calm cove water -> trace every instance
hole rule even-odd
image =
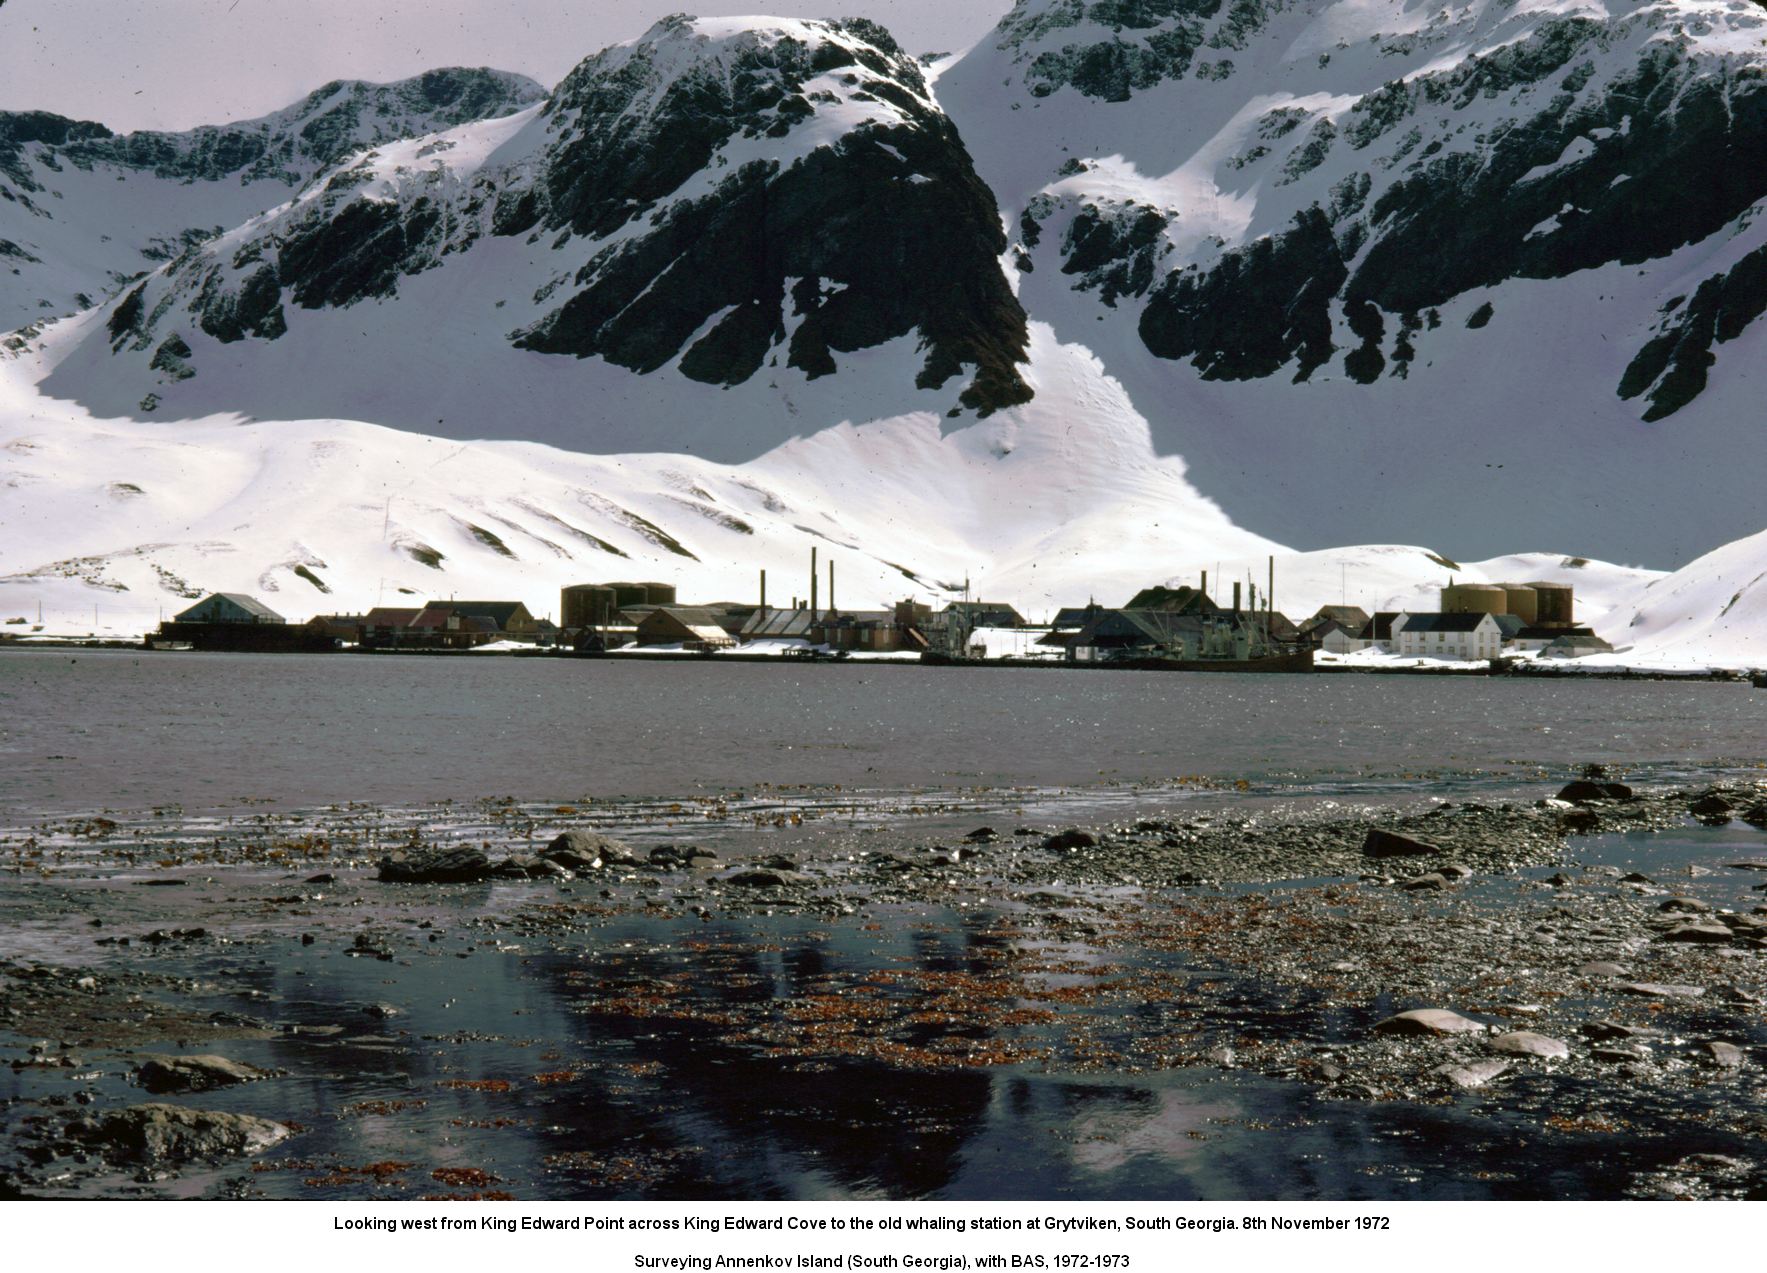
[[[1449,791],[1534,780],[1592,760],[1663,773],[1755,764],[1767,748],[1767,695],[1740,684],[1333,675],[1271,676],[1029,670],[582,661],[544,659],[217,655],[40,650],[0,652],[0,810],[31,813],[170,805],[214,809],[250,799],[289,809],[352,800],[391,804],[501,796],[540,801],[634,797],[687,798],[754,787],[840,789],[849,800],[1008,787],[1102,792],[1196,776],[1249,782],[1256,790],[1373,792],[1427,775]]]

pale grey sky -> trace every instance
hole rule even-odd
[[[484,65],[525,73],[551,86],[582,58],[614,42],[636,37],[660,15],[684,11],[707,15],[761,12],[800,17],[866,16],[884,24],[911,53],[956,50],[976,41],[1011,7],[1011,0],[604,0],[573,4],[542,0],[0,0],[0,109],[39,109],[104,123],[115,129],[178,129],[269,113],[333,78],[398,79],[443,65]]]

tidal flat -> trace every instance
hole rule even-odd
[[[1378,803],[1238,791],[1233,783],[1076,824],[1008,801],[963,801],[908,817],[730,817],[706,834],[661,809],[622,828],[593,808],[490,802],[432,810],[358,805],[200,817],[175,809],[15,820],[0,846],[0,1194],[16,1197],[471,1198],[1757,1198],[1767,1195],[1767,785],[1743,772],[1692,785],[1594,773],[1579,786],[1544,777],[1471,798],[1427,777],[1385,786]]]

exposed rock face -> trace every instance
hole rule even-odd
[[[1202,234],[1194,184],[1160,195],[1162,170],[1138,175],[1150,193],[1136,198],[1117,176],[1090,183],[1083,155],[1050,154],[1058,179],[1023,208],[1022,244],[1035,250],[1049,225],[1067,225],[1055,248],[1078,290],[1095,290],[1106,304],[1138,299],[1140,337],[1157,356],[1190,362],[1205,379],[1308,378],[1328,363],[1363,384],[1427,363],[1439,306],[1512,279],[1562,279],[1582,271],[1659,259],[1691,244],[1745,234],[1752,209],[1767,191],[1767,61],[1761,54],[1762,11],[1741,2],[1706,11],[1695,25],[1677,4],[1650,4],[1608,17],[1489,10],[1417,24],[1399,11],[1366,10],[1354,25],[1370,51],[1328,38],[1330,19],[1275,0],[1020,0],[995,33],[992,60],[1032,102],[1072,91],[1107,104],[1141,98],[1150,112],[1212,111],[1216,82],[1276,58],[1281,77],[1245,83],[1241,96],[1268,93],[1269,108],[1197,137],[1184,172],[1209,179],[1221,200],[1246,199],[1252,225],[1226,216],[1221,233]],[[1655,327],[1612,392],[1642,402],[1644,420],[1663,419],[1699,396],[1718,353],[1767,310],[1767,248],[1757,248],[1708,273],[1691,292],[1665,297]],[[1492,316],[1487,303],[1463,327],[1482,330]],[[1273,224],[1263,207],[1286,209]]]
[[[157,339],[160,325],[189,320],[223,343],[282,335],[287,304],[318,311],[397,295],[402,279],[445,266],[489,236],[544,245],[548,274],[506,340],[534,352],[598,358],[643,374],[673,369],[691,379],[730,387],[782,363],[814,379],[838,371],[839,356],[914,334],[924,355],[910,388],[939,388],[959,377],[954,400],[983,414],[1031,397],[1018,366],[1027,357],[1026,319],[997,264],[1006,242],[992,194],[976,175],[955,128],[934,102],[917,64],[878,26],[862,20],[741,27],[677,17],[579,64],[501,161],[473,168],[416,162],[458,144],[447,137],[411,156],[368,156],[336,171],[245,242],[186,254],[119,320],[136,350]]]
[[[1046,97],[1065,87],[1107,102],[1125,102],[1137,91],[1184,75],[1194,67],[1198,79],[1222,80],[1233,73],[1232,52],[1246,48],[1249,38],[1286,4],[1278,0],[1039,0],[1021,0],[1003,20],[996,34],[1003,42],[1030,46],[1035,50],[1024,57],[1023,81],[1035,97]]]
[[[102,124],[38,112],[0,112],[0,329],[89,308],[149,269],[180,258],[230,228],[289,199],[292,190],[355,151],[519,111],[545,97],[541,86],[525,77],[482,68],[444,68],[389,85],[336,80],[287,109],[261,118],[179,132],[114,133]],[[203,329],[223,340],[275,334],[273,295],[267,299],[259,276],[253,293],[235,301],[211,297],[204,305]]]
[[[177,181],[272,180],[291,186],[367,147],[447,129],[468,122],[509,114],[542,99],[544,88],[527,77],[489,68],[441,68],[390,84],[333,80],[293,106],[266,118],[175,133],[143,131],[116,136],[100,125],[69,123],[73,133],[61,147],[61,154],[78,166],[102,163],[147,171]]]

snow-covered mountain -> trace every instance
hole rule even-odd
[[[1277,603],[1295,614],[1349,596],[1369,608],[1428,595],[1458,558],[1463,577],[1580,570],[1585,617],[1621,608],[1660,574],[1600,566],[1599,557],[1673,565],[1761,527],[1766,468],[1750,374],[1763,334],[1767,12],[1743,0],[1485,0],[1433,10],[1394,0],[1019,0],[993,35],[962,56],[924,63],[867,20],[673,19],[584,61],[550,93],[496,72],[445,72],[397,86],[333,85],[271,119],[164,139],[38,116],[0,116],[0,247],[25,253],[0,302],[33,321],[0,348],[0,609],[28,613],[31,595],[143,617],[195,589],[255,590],[294,615],[412,594],[496,592],[551,610],[559,583],[616,575],[678,577],[686,594],[749,596],[757,566],[795,578],[810,544],[842,544],[843,599],[869,604],[972,580],[1035,611],[1237,561],[1250,571],[1282,542]]]
[[[336,80],[283,111],[262,118],[176,133],[140,132],[118,135],[97,123],[40,112],[0,112],[0,330],[90,309],[126,282],[282,201],[319,171],[366,146],[428,134],[469,121],[506,115],[545,97],[543,86],[521,76],[485,69],[448,68],[385,86]]]
[[[127,292],[70,349],[44,387],[104,414],[240,412],[261,418],[354,417],[466,438],[511,436],[597,451],[671,449],[743,461],[809,427],[896,414],[907,406],[982,413],[1024,400],[1025,317],[997,263],[1006,243],[995,204],[916,64],[873,24],[671,19],[580,64],[542,107],[356,153],[277,207],[187,252]],[[321,367],[325,375],[289,377],[288,367]]]
[[[1159,448],[1185,455],[1195,479],[1240,521],[1292,542],[1328,544],[1351,523],[1368,536],[1471,547],[1574,541],[1611,555],[1668,564],[1760,527],[1765,459],[1753,373],[1762,355],[1767,178],[1767,11],[1748,0],[1481,0],[1443,7],[1389,0],[1020,0],[995,33],[941,76],[939,90],[1011,221],[1026,310],[1095,350],[1150,415]]]

